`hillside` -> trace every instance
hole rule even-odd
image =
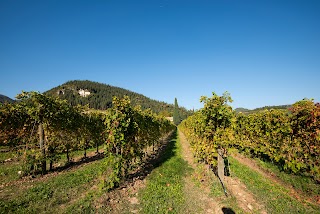
[[[6,102],[11,103],[15,101],[10,98],[4,95],[0,94],[0,103],[5,103]]]
[[[264,110],[277,109],[281,109],[285,110],[290,108],[292,106],[290,105],[279,105],[277,106],[266,106],[258,108],[256,108],[252,110],[244,108],[237,108],[234,110],[238,113],[241,112],[245,114],[249,114]]]
[[[69,81],[61,85],[51,89],[44,93],[54,96],[58,96],[62,99],[66,99],[70,103],[73,105],[78,105],[76,104],[84,105],[88,104],[92,108],[103,110],[112,107],[112,98],[115,96],[121,98],[124,96],[129,96],[131,100],[132,106],[140,105],[142,109],[146,109],[150,108],[153,112],[161,114],[165,116],[172,116],[174,107],[174,105],[159,101],[154,100],[147,97],[143,95],[121,88],[105,84],[89,81],[87,80],[83,81],[76,80],[72,81]],[[193,112],[180,107],[180,111],[183,119]]]

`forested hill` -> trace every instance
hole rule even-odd
[[[249,114],[264,110],[277,109],[281,109],[286,110],[290,108],[292,106],[290,105],[280,105],[276,106],[266,106],[258,108],[252,110],[244,108],[236,108],[235,111],[237,112],[241,112],[245,114]]]
[[[140,105],[142,109],[150,108],[153,112],[161,114],[168,117],[173,115],[174,105],[159,101],[154,100],[147,97],[143,95],[121,88],[105,84],[89,81],[87,80],[83,81],[75,80],[73,81],[69,81],[44,93],[53,96],[58,96],[62,99],[65,99],[74,106],[78,104],[83,105],[88,104],[92,108],[104,110],[112,106],[112,99],[114,95],[120,98],[126,95],[130,97],[133,106]],[[184,119],[193,112],[180,107],[180,112],[183,120]],[[82,95],[81,97],[80,92]]]
[[[15,101],[10,98],[4,95],[0,94],[0,103],[5,103],[6,102],[11,103]]]

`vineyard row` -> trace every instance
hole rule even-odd
[[[192,146],[195,156],[200,160],[216,166],[217,153],[217,149],[222,149],[226,151],[230,148],[236,148],[254,157],[258,157],[273,162],[285,171],[310,176],[318,180],[320,179],[320,167],[319,163],[320,151],[320,104],[307,99],[302,100],[293,104],[289,111],[285,110],[266,110],[252,114],[246,115],[241,113],[236,114],[228,104],[233,101],[227,92],[222,96],[218,96],[214,92],[212,98],[202,97],[200,101],[204,103],[204,107],[186,120],[181,123],[180,128],[187,136]]]
[[[0,106],[0,144],[3,146],[8,146],[12,148],[18,148],[24,163],[23,168],[24,174],[37,173],[39,172],[46,173],[48,161],[50,165],[51,170],[54,163],[65,153],[69,162],[70,161],[69,152],[78,149],[85,150],[93,146],[105,145],[105,156],[107,157],[105,165],[111,166],[111,172],[104,177],[114,177],[111,188],[121,177],[125,176],[132,162],[143,157],[146,151],[149,147],[156,148],[163,142],[158,140],[174,130],[175,126],[164,118],[154,114],[149,110],[142,111],[139,107],[132,107],[128,96],[122,99],[114,98],[113,103],[113,107],[105,111],[97,111],[81,106],[71,106],[65,101],[47,96],[36,92],[24,92],[16,97],[20,100],[13,104],[4,104]]]

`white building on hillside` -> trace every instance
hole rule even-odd
[[[90,94],[90,90],[89,92],[86,88],[86,90],[80,89],[78,92],[80,96],[85,97],[89,96]]]
[[[172,122],[173,122],[173,117],[166,117],[166,119],[167,119]]]

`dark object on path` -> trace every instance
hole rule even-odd
[[[223,213],[226,214],[235,214],[235,212],[230,208],[223,207],[222,210]]]

